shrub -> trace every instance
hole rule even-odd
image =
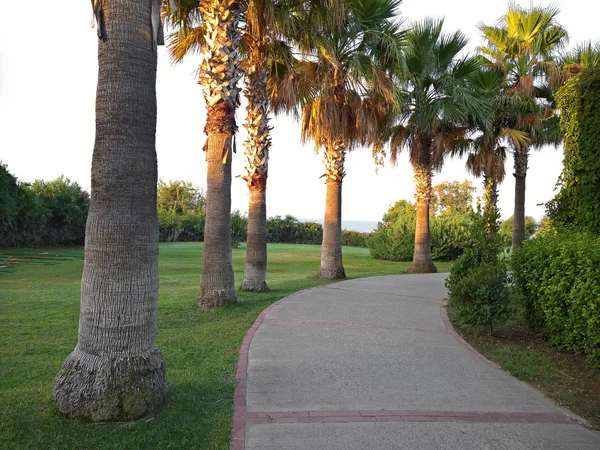
[[[247,217],[244,216],[237,210],[231,214],[231,231],[232,247],[235,248],[239,247],[240,243],[247,241],[247,235],[248,221]]]
[[[42,200],[44,207],[48,213],[39,243],[43,245],[83,245],[85,237],[85,229],[90,199],[89,194],[80,187],[78,183],[73,182],[62,176],[52,181],[48,182],[40,180],[35,181],[30,188],[34,195]]]
[[[471,245],[465,249],[464,254],[452,265],[446,285],[449,291],[450,302],[455,309],[457,316],[462,323],[472,326],[481,325],[486,326],[492,335],[494,324],[504,322],[511,316],[510,301],[507,285],[508,281],[507,264],[502,257],[503,251],[502,239],[497,235],[498,221],[498,213],[492,210],[483,215],[479,212],[473,215],[473,220],[470,230]],[[489,189],[485,195],[491,195]]]
[[[412,260],[414,251],[415,229],[415,218],[410,218],[402,217],[392,224],[387,224],[378,228],[371,236],[367,242],[372,258],[379,259],[394,261],[408,261]]]
[[[370,237],[372,233],[366,233],[348,230],[342,230],[342,246],[363,247],[367,247],[367,241]]]
[[[377,230],[371,234],[367,241],[371,254],[374,258],[395,261],[409,261],[413,259],[416,222],[416,215],[407,211],[411,214],[400,214],[395,216],[395,222],[380,224]],[[469,227],[472,220],[469,216],[449,214],[431,218],[430,225],[432,256],[434,260],[454,260],[459,257],[470,243]]]
[[[32,184],[19,183],[15,177],[8,172],[6,166],[0,164],[0,247],[70,245],[83,245],[89,202],[89,195],[76,183],[71,183],[68,179],[61,177],[51,182],[37,181]]]
[[[576,351],[586,353],[594,364],[600,365],[600,282],[600,235],[571,228],[555,228],[546,230],[528,242],[513,254],[511,265],[516,286],[521,290],[525,298],[525,314],[528,325],[533,329],[540,332],[551,345]]]
[[[277,216],[272,217],[267,220],[267,242],[276,243],[321,244],[323,231],[322,225],[314,222],[302,222],[290,215],[286,215],[285,217]]]

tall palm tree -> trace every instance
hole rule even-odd
[[[490,26],[480,23],[478,27],[488,41],[487,47],[479,47],[487,59],[487,63],[504,71],[509,92],[515,92],[525,100],[534,100],[538,105],[537,110],[522,116],[522,124],[533,136],[533,145],[543,145],[545,142],[543,130],[543,120],[551,115],[550,107],[540,94],[547,80],[547,76],[555,66],[554,60],[557,54],[568,38],[567,31],[555,20],[559,10],[554,7],[544,7],[532,6],[528,8],[521,7],[515,3],[510,3],[509,9],[496,26]],[[530,146],[526,145],[514,150],[515,198],[513,241],[513,247],[520,247],[525,237],[525,193],[529,151]]]
[[[493,211],[498,212],[498,186],[505,176],[505,164],[508,145],[517,148],[531,143],[527,133],[516,128],[518,111],[523,108],[517,95],[507,95],[504,80],[504,73],[495,69],[487,70],[483,69],[476,72],[471,79],[473,87],[484,100],[489,107],[489,117],[474,117],[473,130],[478,134],[467,148],[458,149],[458,153],[467,156],[466,166],[469,172],[478,177],[482,177],[484,190],[488,192],[485,198],[484,211]]]
[[[246,4],[241,0],[176,0],[173,5],[167,5],[167,14],[171,23],[179,28],[172,36],[170,48],[173,59],[179,61],[191,50],[198,50],[204,55],[199,71],[199,83],[202,87],[206,103],[207,115],[205,130],[207,137],[205,147],[207,166],[206,217],[205,222],[200,291],[198,305],[205,308],[219,307],[237,302],[232,263],[231,228],[231,168],[234,139],[237,130],[235,115],[239,102],[240,88],[236,85],[242,77],[240,49],[241,35],[239,23]]]
[[[304,142],[313,140],[316,152],[323,148],[325,168],[326,201],[319,277],[329,279],[346,278],[343,265],[341,240],[342,182],[345,175],[344,165],[346,153],[359,145],[370,143],[369,138],[385,118],[387,105],[392,105],[396,99],[393,94],[393,85],[386,73],[386,67],[399,58],[401,38],[398,27],[392,23],[401,0],[351,0],[345,3],[343,20],[340,26],[332,26],[325,21],[311,24],[307,23],[307,28],[313,26],[312,32],[304,35],[298,44],[305,57],[297,63],[294,71],[281,83],[272,85],[271,100],[276,111],[288,108],[295,111],[296,102],[301,112],[302,138]],[[291,79],[298,85],[287,90],[285,83]]]
[[[91,421],[132,420],[151,412],[166,400],[165,364],[161,352],[155,347],[158,289],[158,224],[156,208],[157,162],[155,147],[156,115],[156,80],[157,52],[152,40],[158,28],[153,27],[153,0],[102,0],[99,28],[101,40],[98,52],[99,71],[96,104],[96,135],[92,165],[92,187],[85,243],[85,261],[82,282],[78,344],[66,360],[56,378],[55,400],[61,413]]]
[[[468,137],[470,118],[483,116],[487,111],[482,98],[472,86],[471,77],[480,68],[477,59],[468,57],[460,58],[459,55],[469,41],[462,33],[446,34],[442,32],[443,20],[426,19],[423,23],[414,24],[406,35],[406,46],[398,67],[399,87],[405,105],[389,129],[391,159],[394,164],[399,151],[404,147],[409,150],[415,178],[417,215],[414,257],[409,269],[410,273],[431,273],[437,271],[432,259],[430,240],[429,217],[432,178],[434,171],[441,168],[445,153],[451,149],[469,145]]]

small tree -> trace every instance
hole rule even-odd
[[[489,334],[493,335],[493,324],[505,322],[510,316],[509,298],[507,286],[508,280],[508,269],[507,262],[501,258],[503,247],[501,240],[497,233],[499,214],[493,209],[482,212],[479,206],[471,229],[472,247],[466,249],[464,254],[451,268],[450,275],[446,282],[446,286],[449,290],[450,301],[462,323],[472,326],[483,325],[487,327]],[[484,201],[487,202],[492,194],[491,182],[486,190]]]

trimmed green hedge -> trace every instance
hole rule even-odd
[[[528,325],[535,330],[541,332],[551,345],[587,354],[594,364],[600,365],[600,235],[571,229],[550,229],[532,239],[514,253],[511,264],[515,283],[525,296],[525,314]]]

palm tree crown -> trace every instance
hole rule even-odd
[[[476,58],[459,56],[467,44],[467,38],[460,32],[449,34],[443,33],[443,20],[428,19],[415,25],[406,34],[405,49],[397,68],[398,86],[403,105],[398,114],[392,117],[388,133],[392,163],[396,162],[398,152],[403,148],[408,148],[415,174],[417,209],[417,230],[415,244],[415,254],[411,271],[418,272],[431,272],[436,270],[432,262],[429,238],[429,204],[433,171],[442,167],[444,154],[451,149],[468,146],[469,125],[473,117],[486,117],[488,109],[472,83],[472,75],[480,68]]]

